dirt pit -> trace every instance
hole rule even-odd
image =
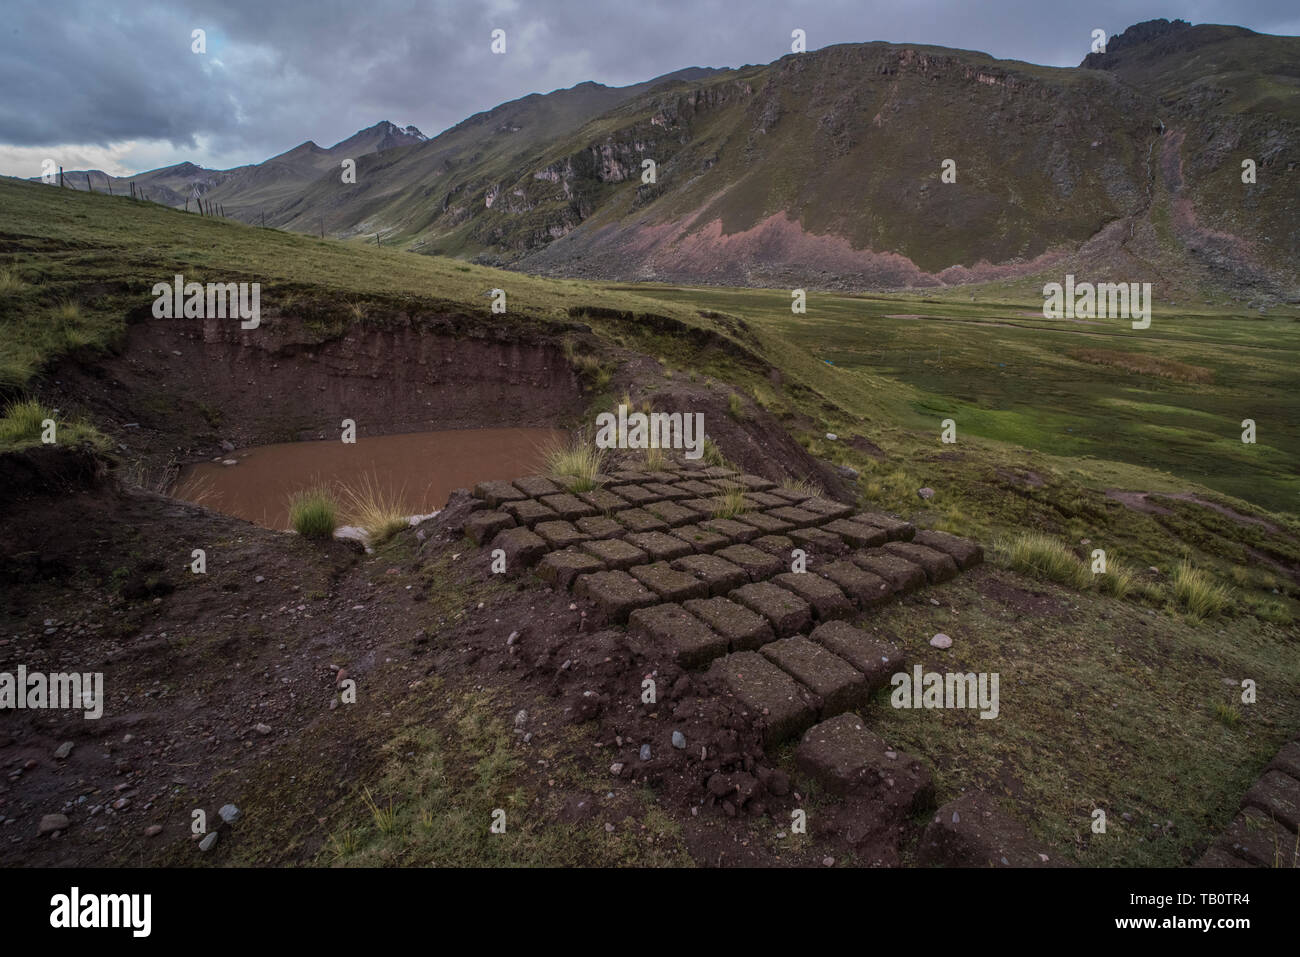
[[[425,432],[357,438],[354,444],[338,440],[273,444],[229,452],[215,461],[192,465],[183,470],[172,492],[174,496],[273,529],[289,528],[289,501],[296,492],[316,486],[372,492],[400,503],[407,514],[427,514],[442,508],[452,490],[481,482],[543,471],[544,449],[565,439],[563,431],[537,428],[494,428]]]

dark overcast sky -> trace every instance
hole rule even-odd
[[[0,173],[35,177],[45,156],[70,169],[93,167],[123,175],[188,159],[213,169],[259,161],[312,138],[325,147],[382,119],[414,124],[430,135],[506,100],[592,80],[617,87],[689,66],[733,66],[771,61],[789,52],[791,30],[805,29],[810,50],[835,43],[878,40],[938,44],[1055,66],[1075,66],[1087,52],[1094,27],[1113,35],[1134,22],[1158,17],[1236,24],[1267,33],[1300,35],[1300,4],[1293,0],[1091,0],[1005,0],[818,0],[814,2],[715,0],[489,0],[481,3],[386,0],[170,0],[160,3],[125,0],[5,0],[0,15]],[[507,54],[493,55],[489,48],[493,28],[507,30]],[[191,30],[207,30],[207,55],[191,53]]]

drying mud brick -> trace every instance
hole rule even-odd
[[[866,571],[875,574],[890,583],[892,590],[896,593],[908,593],[926,584],[926,573],[920,566],[881,548],[854,553],[850,558],[857,565]]]
[[[698,516],[696,512],[690,509],[669,501],[656,502],[645,506],[645,511],[661,519],[670,527],[682,526],[694,522]]]
[[[735,478],[738,473],[733,470],[720,466],[707,466],[703,468],[697,468],[698,474],[710,479],[730,479]]]
[[[911,523],[888,516],[881,513],[867,512],[862,512],[851,516],[851,520],[864,524],[872,525],[883,529],[887,534],[890,541],[910,541],[915,533],[915,528]]]
[[[628,628],[630,633],[642,637],[668,652],[678,664],[685,668],[692,669],[704,667],[711,661],[727,652],[729,642],[676,603],[668,603],[635,610],[630,614]]]
[[[1300,740],[1295,740],[1284,745],[1269,765],[1267,770],[1279,770],[1300,781]]]
[[[837,794],[869,794],[891,807],[911,812],[927,806],[933,800],[933,786],[930,772],[917,759],[888,747],[880,737],[867,729],[857,713],[845,713],[818,724],[806,732],[797,749],[796,760],[800,769],[828,790]]]
[[[664,470],[648,472],[648,477],[653,484],[672,484],[678,481],[679,477],[677,471]]]
[[[690,599],[708,597],[709,592],[706,583],[689,574],[675,570],[667,563],[660,562],[652,564],[637,566],[630,569],[631,575],[658,595],[663,601],[680,602]]]
[[[722,558],[712,555],[700,554],[685,557],[672,562],[672,566],[675,570],[691,575],[705,583],[710,595],[723,595],[749,582],[750,578],[745,570]]]
[[[521,500],[529,497],[508,481],[487,481],[478,483],[475,487],[473,493],[475,497],[483,500],[492,508],[496,508],[504,502]]]
[[[752,650],[774,640],[775,635],[768,621],[760,615],[726,598],[717,598],[691,600],[684,603],[684,608],[726,639],[731,651]]]
[[[854,709],[865,703],[867,692],[866,682],[862,673],[824,647],[801,636],[796,636],[771,642],[759,649],[762,654],[813,692],[822,701],[818,716],[825,717]]]
[[[804,510],[812,512],[830,520],[844,519],[854,514],[854,507],[823,498],[815,497],[804,501],[798,506]]]
[[[785,535],[769,534],[757,537],[750,543],[754,548],[759,549],[775,557],[782,562],[783,567],[788,567],[794,545],[793,541]]]
[[[646,552],[626,541],[617,539],[587,541],[581,545],[582,550],[600,560],[611,570],[624,570],[633,566],[646,563],[648,556]]]
[[[751,581],[762,581],[780,573],[785,566],[779,558],[752,546],[737,544],[719,550],[715,555],[743,569],[748,575]]]
[[[742,650],[715,661],[711,672],[719,676],[736,699],[764,723],[764,738],[767,743],[776,743],[799,734],[813,722],[815,713],[810,693],[777,667],[755,652]]]
[[[791,530],[787,536],[794,542],[796,546],[804,549],[810,554],[815,554],[827,556],[840,555],[849,549],[839,537],[816,527]]]
[[[673,501],[694,497],[693,494],[682,490],[673,484],[667,484],[662,482],[648,483],[645,488],[656,495],[662,500]]]
[[[575,524],[578,529],[593,538],[613,538],[623,536],[626,530],[623,526],[613,519],[605,516],[595,516],[578,519]]]
[[[836,519],[821,526],[824,530],[840,537],[846,543],[853,548],[872,547],[882,545],[888,541],[888,536],[884,529],[846,519]]]
[[[813,497],[810,493],[785,488],[777,486],[771,489],[766,493],[780,498],[786,502],[793,504],[798,504]]]
[[[853,605],[839,588],[832,582],[808,571],[804,573],[785,573],[774,578],[775,583],[792,592],[809,603],[820,621],[853,618],[855,611]]]
[[[672,486],[676,489],[686,493],[686,498],[705,498],[713,496],[717,490],[715,486],[710,483],[697,480],[688,480],[690,481],[679,482]]]
[[[752,491],[764,491],[776,488],[776,483],[758,476],[747,474],[742,474],[738,476],[732,476],[731,478],[734,483],[741,485]]]
[[[1001,810],[991,798],[982,792],[971,792],[948,803],[938,809],[923,833],[918,849],[918,862],[924,865],[980,868],[1061,866],[1065,861],[1052,861],[1048,849],[1034,840],[1019,822]]]
[[[556,520],[540,522],[533,526],[533,532],[545,540],[550,548],[555,549],[569,547],[589,540],[591,536],[578,530],[569,522]]]
[[[672,529],[671,533],[689,544],[696,552],[710,552],[728,544],[728,539],[721,535],[693,524],[689,524]]]
[[[542,559],[537,568],[537,574],[558,589],[569,589],[578,576],[606,570],[604,563],[594,556],[578,550],[570,548],[551,552]]]
[[[597,510],[573,495],[566,493],[544,496],[540,501],[553,510],[560,518],[570,521],[597,514]]]
[[[761,534],[777,535],[789,531],[795,526],[791,523],[762,512],[744,512],[736,519],[757,528]]]
[[[834,583],[860,608],[866,609],[888,601],[893,595],[893,588],[888,582],[873,573],[865,571],[849,561],[840,561],[820,566],[816,572]]]
[[[700,521],[711,519],[716,512],[724,506],[720,498],[691,498],[679,501],[677,504],[694,512]]]
[[[750,542],[759,535],[758,529],[750,525],[730,519],[720,518],[714,518],[700,523],[701,528],[723,536],[732,542],[743,543]]]
[[[927,530],[917,530],[912,540],[916,544],[922,545],[947,554],[953,558],[959,569],[966,570],[983,562],[984,555],[982,547],[973,541],[941,531]]]
[[[532,499],[526,499],[518,501],[506,502],[501,509],[514,516],[518,524],[528,527],[533,527],[539,522],[559,519],[554,511],[539,502]]]
[[[626,534],[624,540],[645,552],[652,561],[670,561],[694,553],[694,548],[684,540],[660,531]]]
[[[527,496],[535,498],[547,495],[561,493],[561,488],[549,479],[543,476],[529,476],[514,480],[513,485]]]
[[[649,476],[644,473],[633,470],[620,470],[611,474],[609,484],[614,487],[627,484],[650,482]]]
[[[615,513],[614,519],[632,532],[664,531],[668,526],[663,520],[641,508],[631,508]]]
[[[480,546],[504,529],[515,527],[516,523],[513,517],[505,513],[493,511],[479,511],[474,513],[465,521],[464,532],[475,544]]]
[[[1250,868],[1257,866],[1237,857],[1215,845],[1210,847],[1207,851],[1193,866],[1199,868]]]
[[[778,507],[783,507],[791,504],[788,500],[770,493],[749,491],[745,493],[744,499],[748,507],[755,510]]]
[[[1297,836],[1262,810],[1255,807],[1245,807],[1233,820],[1226,831],[1215,843],[1212,848],[1255,866],[1269,868],[1294,868],[1300,866],[1300,856],[1297,852]]]
[[[662,496],[658,495],[642,485],[619,486],[618,494],[632,505],[642,505],[661,500]]]
[[[823,646],[843,659],[864,675],[868,693],[889,684],[892,675],[903,669],[901,653],[897,647],[843,621],[830,621],[817,626],[811,633],[811,640]]]
[[[788,505],[771,509],[764,513],[768,517],[787,523],[789,528],[803,528],[818,524],[823,521],[822,517],[813,512],[807,511],[797,506]]]
[[[493,538],[491,548],[504,550],[507,571],[513,573],[524,567],[529,567],[537,563],[550,549],[545,540],[529,529],[521,527],[504,529]]]
[[[661,599],[625,571],[604,571],[577,577],[574,587],[575,594],[594,602],[603,620],[612,623],[624,623],[632,611],[660,603]]]
[[[743,586],[730,593],[729,597],[734,601],[761,615],[768,620],[778,637],[787,637],[802,631],[811,624],[812,610],[809,604],[799,596],[770,582],[759,582]]]
[[[1270,770],[1260,777],[1243,798],[1243,805],[1256,808],[1284,824],[1293,832],[1300,831],[1300,782],[1279,770]]]
[[[949,580],[955,577],[958,571],[955,561],[947,554],[924,546],[906,542],[891,542],[883,547],[888,551],[909,561],[923,569],[929,582],[935,584]]]
[[[630,503],[625,499],[613,492],[603,489],[597,489],[591,491],[580,493],[577,496],[581,501],[591,506],[598,511],[607,513],[619,509],[628,507]]]

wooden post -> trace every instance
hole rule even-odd
[[[110,196],[114,195],[111,184],[111,177],[106,178],[106,185]]]
[[[185,203],[185,211],[188,212],[188,206],[190,199],[191,198],[187,197]]]
[[[380,238],[378,233],[375,234],[376,242],[377,246],[381,246]]]
[[[93,193],[93,188],[89,174],[87,170],[86,176],[87,180],[88,192]]]
[[[59,182],[60,188],[64,188],[64,175],[63,168],[60,164],[59,169]]]

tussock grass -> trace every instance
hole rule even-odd
[[[1034,577],[1043,578],[1081,590],[1087,588],[1091,582],[1091,574],[1087,566],[1058,539],[1040,532],[1030,531],[1002,539],[997,546],[1011,568]]]
[[[668,459],[666,451],[661,448],[647,448],[644,452],[644,467],[649,471],[659,471],[663,469],[667,463]]]
[[[824,496],[825,492],[818,483],[806,478],[786,479],[781,484],[782,488],[810,498]]]
[[[26,288],[27,284],[22,278],[20,273],[14,267],[2,267],[0,271],[0,295],[7,295],[19,292]]]
[[[728,412],[732,419],[739,421],[743,421],[746,417],[746,411],[742,400],[738,393],[732,392],[728,398]]]
[[[737,483],[726,483],[722,488],[720,494],[713,499],[714,504],[712,513],[714,518],[733,518],[748,510],[748,504],[745,498],[745,487]]]
[[[1241,711],[1233,705],[1220,702],[1215,704],[1214,713],[1217,720],[1228,728],[1235,728],[1241,723]]]
[[[372,544],[378,544],[384,542],[408,526],[408,516],[411,510],[404,504],[402,492],[384,486],[376,475],[365,473],[357,485],[342,485],[341,496],[348,523],[363,528]]]
[[[88,446],[104,452],[110,447],[109,441],[91,425],[83,421],[59,421],[55,412],[34,399],[12,401],[6,406],[0,420],[0,451],[17,451],[27,448],[42,445],[43,424],[48,418],[57,421],[54,436],[58,446]]]
[[[1181,562],[1175,570],[1171,580],[1174,602],[1192,617],[1197,619],[1217,616],[1231,604],[1232,597],[1227,588],[1215,582],[1205,571],[1195,568],[1186,562]]]
[[[594,442],[580,435],[567,442],[552,443],[542,449],[547,471],[571,492],[591,491],[597,488],[605,457],[605,450],[596,447]]]
[[[1118,368],[1128,372],[1190,383],[1211,383],[1215,379],[1212,369],[1145,354],[1101,349],[1080,349],[1071,351],[1070,357],[1087,363]]]
[[[711,438],[706,437],[703,444],[702,457],[703,461],[710,466],[716,466],[726,468],[731,468],[730,464],[721,450]]]
[[[298,492],[291,498],[289,510],[291,527],[305,538],[316,540],[327,540],[331,538],[338,524],[338,504],[332,492],[324,487],[316,487]]]
[[[1107,560],[1107,572],[1094,575],[1095,582],[1101,592],[1110,594],[1119,599],[1123,599],[1134,590],[1136,579],[1134,573],[1127,567],[1113,560]]]

